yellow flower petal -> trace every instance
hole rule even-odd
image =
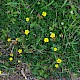
[[[11,61],[14,59],[11,57],[8,59]]]
[[[22,49],[18,49],[18,52],[21,53],[22,53]]]
[[[27,16],[26,21],[28,22],[30,20]]]
[[[59,50],[55,47],[54,50],[55,51]]]
[[[8,38],[7,41],[10,42],[11,40],[11,38]]]
[[[13,53],[12,53],[9,55],[13,57]]]
[[[61,63],[62,61],[59,57],[56,61],[57,63]]]
[[[18,39],[20,38],[16,38],[16,41],[20,40]]]
[[[44,17],[48,14],[47,13],[43,11],[42,13],[42,17],[43,15]]]
[[[0,74],[2,74],[2,71],[0,69]]]
[[[22,61],[18,60],[18,64],[19,63]]]
[[[28,35],[29,34],[29,30],[25,30],[25,34]]]
[[[44,42],[49,42],[49,39],[48,38],[44,38]]]
[[[53,38],[55,38],[55,33],[51,33],[50,37]]]
[[[56,66],[54,67],[59,68],[59,65],[57,64],[54,65]]]

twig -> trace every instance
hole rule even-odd
[[[1,74],[0,75],[0,76],[4,76],[9,74],[3,74],[5,73]]]
[[[23,68],[22,67],[21,73],[26,80],[28,80],[24,72]]]
[[[13,52],[14,46],[13,45],[11,52],[12,54]]]
[[[7,49],[5,50],[9,50],[12,46],[12,42]]]

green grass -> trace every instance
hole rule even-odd
[[[14,71],[16,70],[16,65],[24,63],[29,64],[31,64],[30,69],[33,75],[37,77],[39,79],[45,78],[45,80],[51,77],[55,78],[66,77],[70,77],[70,73],[72,73],[79,74],[80,66],[80,24],[80,1],[78,0],[11,0],[1,0],[0,3],[0,42],[4,41],[2,42],[4,43],[0,44],[0,60],[3,61],[4,61],[4,63],[0,63],[0,70],[4,72],[6,72],[10,71],[10,69]],[[63,62],[59,64],[59,68],[55,68],[56,60],[58,58],[60,58],[62,61]],[[19,41],[16,43],[18,44],[13,44],[13,41],[9,42],[7,42],[7,39],[10,38],[13,40],[15,40],[15,38],[19,38]],[[51,32],[55,33],[56,36],[55,39],[50,38],[50,36]],[[10,55],[8,54],[13,53],[13,61],[9,61]],[[31,32],[27,35],[25,35],[24,32],[27,29]],[[44,38],[47,38],[45,37],[49,38],[49,42],[47,43],[44,42]],[[47,14],[45,18],[44,16],[43,18],[42,13],[44,10]],[[22,51],[21,56],[18,52],[19,47]],[[58,49],[56,52],[52,49],[55,47],[59,48]],[[30,19],[27,23],[26,21],[26,17],[29,17]],[[16,62],[21,59],[21,63]],[[74,13],[72,14],[71,15],[71,10]],[[63,22],[65,24],[60,24]]]

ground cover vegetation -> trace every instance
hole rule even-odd
[[[31,74],[39,80],[45,79],[44,80],[55,78],[53,79],[57,80],[55,79],[65,78],[69,78],[66,80],[70,80],[72,79],[71,75],[73,74],[77,76],[79,76],[80,70],[80,0],[0,0],[0,75],[4,73],[5,73],[9,74],[14,73],[18,70],[19,71],[16,66],[19,65],[20,67],[23,63],[26,64],[29,69]]]

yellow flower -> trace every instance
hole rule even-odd
[[[25,30],[25,34],[28,35],[29,34],[29,30]]]
[[[55,51],[59,50],[55,47],[54,50]]]
[[[11,61],[14,59],[11,57],[8,59]]]
[[[62,61],[59,57],[56,61],[57,63],[61,63]]]
[[[8,38],[7,41],[10,42],[11,40],[11,38]]]
[[[27,16],[26,21],[28,22],[30,20]]]
[[[13,57],[13,53],[12,53],[9,55]]]
[[[22,49],[18,49],[18,52],[21,53],[22,53]]]
[[[55,38],[55,33],[51,33],[50,37],[53,38]]]
[[[20,38],[16,38],[16,41],[20,40],[18,39]]]
[[[2,74],[2,71],[0,69],[0,74]]]
[[[19,63],[22,61],[18,60],[18,64]]]
[[[44,38],[44,42],[49,42],[49,39],[48,38]]]
[[[54,67],[59,68],[59,65],[57,64],[54,65],[56,66]]]
[[[47,13],[43,11],[42,13],[42,17],[43,15],[44,17],[48,14]]]

